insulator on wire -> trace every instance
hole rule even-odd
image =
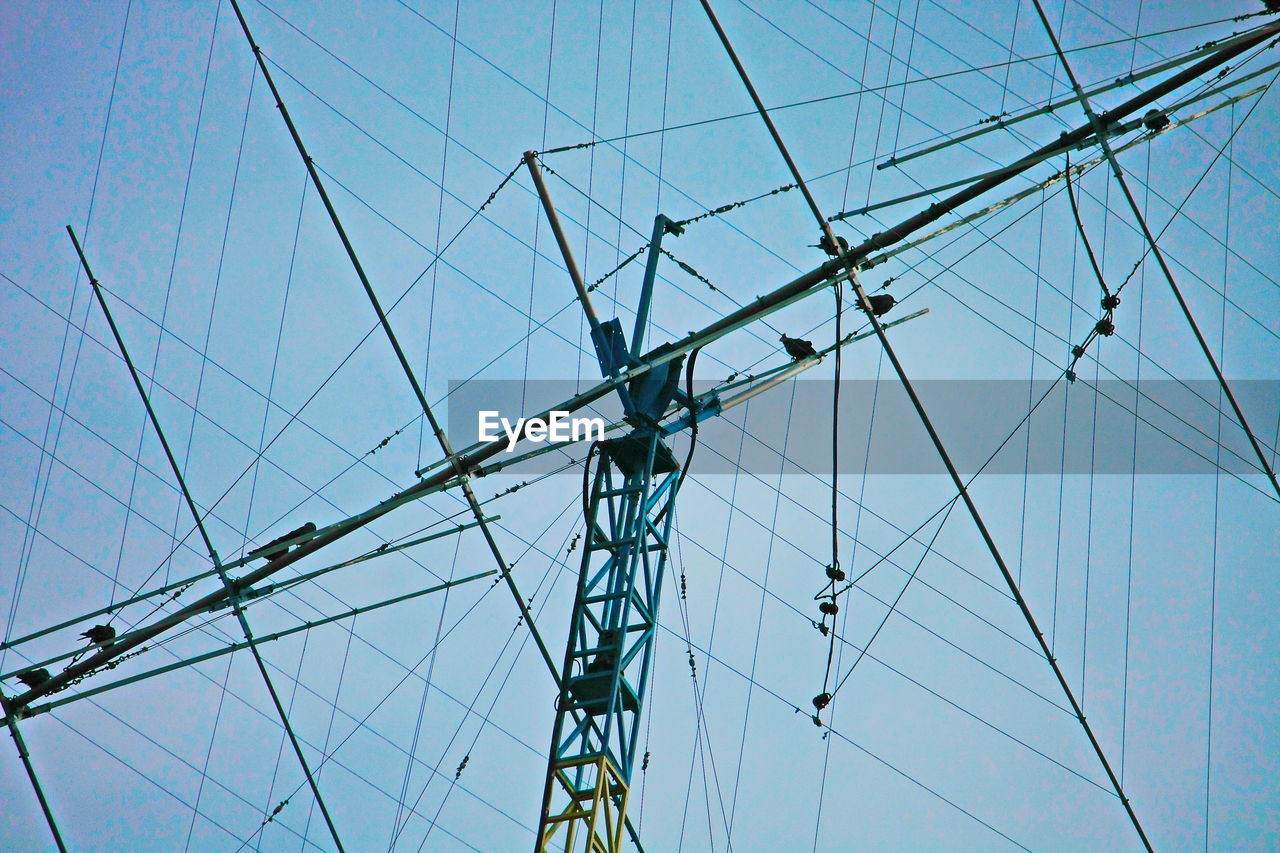
[[[289,799],[285,799],[278,804],[262,824],[262,826],[266,826],[266,824],[272,823],[275,819],[289,803]]]
[[[1101,307],[1106,310],[1113,310],[1118,307],[1121,301],[1118,294],[1108,293],[1101,301]]]
[[[829,601],[820,602],[819,609],[824,615],[828,615],[835,616],[839,611],[839,607],[835,602]]]
[[[838,582],[846,580],[846,574],[840,569],[834,566],[826,566],[826,574],[829,579]]]
[[[817,710],[820,711],[824,709],[829,705],[832,698],[830,693],[823,692],[813,698],[812,703]]]
[[[1112,336],[1115,332],[1115,324],[1109,319],[1104,319],[1097,321],[1096,330],[1100,336]]]

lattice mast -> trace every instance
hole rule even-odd
[[[557,680],[559,690],[535,850],[574,853],[619,853],[625,832],[639,848],[639,840],[627,817],[631,780],[637,763],[639,727],[652,660],[662,586],[677,496],[689,459],[680,466],[665,440],[671,435],[696,428],[699,422],[719,415],[819,364],[828,353],[871,334],[849,337],[787,364],[694,396],[691,370],[701,341],[664,360],[642,355],[662,238],[683,232],[683,226],[660,214],[655,219],[631,340],[628,346],[618,318],[600,322],[565,237],[534,152],[526,152],[525,159],[587,320],[602,374],[620,396],[628,431],[622,437],[596,442],[586,458],[588,469],[598,454],[594,474],[584,475],[584,516],[586,532],[565,654]],[[888,325],[909,321],[927,312],[919,311]],[[673,407],[684,413],[668,419]]]
[[[586,533],[562,668],[536,849],[614,853],[622,849],[632,774],[636,764],[639,726],[651,664],[663,578],[676,499],[681,477],[660,421],[678,392],[683,356],[616,388],[630,431],[622,437],[595,443],[586,463],[599,456],[584,502]],[[662,236],[679,228],[660,214],[656,219],[629,348],[618,319],[600,322],[571,252],[533,151],[524,156],[590,326],[593,343],[604,379],[616,378],[638,362],[645,334]]]

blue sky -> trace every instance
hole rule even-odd
[[[439,452],[321,206],[226,3],[12,3],[0,10],[0,450],[0,591],[8,640],[209,568],[63,227],[76,227],[146,385],[225,560],[310,520],[324,526],[404,489]],[[818,730],[806,717],[827,661],[814,596],[830,554],[830,469],[800,471],[787,449],[829,441],[831,406],[791,406],[788,384],[709,431],[682,492],[644,739],[650,767],[633,782],[632,815],[651,850],[1132,850],[1139,842],[963,508],[876,563],[955,494],[943,476],[860,475],[867,456],[895,453],[898,427],[856,411],[862,434],[842,443],[841,564],[854,575],[876,566],[842,604],[835,672],[842,677],[876,634]],[[697,4],[304,3],[245,3],[248,22],[429,399],[447,414],[450,381],[595,380],[599,373],[557,249],[522,170],[472,219],[524,152],[611,140],[542,157],[580,267],[593,283],[646,241],[656,212],[681,220],[738,200],[764,198],[694,224],[664,245],[715,287],[663,260],[649,341],[657,345],[695,330],[822,262],[815,223],[785,169]],[[1280,835],[1275,606],[1277,502],[1263,476],[1167,474],[981,476],[972,493],[1157,849],[1271,849]],[[508,851],[532,846],[556,692],[505,589],[490,578],[264,645],[263,653],[313,765],[348,850],[397,849]],[[886,169],[874,165],[1069,92],[1030,2],[718,2],[717,11],[827,216],[996,169],[1085,121],[1075,105]],[[62,706],[23,725],[38,771],[73,850],[333,849],[251,659],[241,652]],[[908,375],[928,380],[1055,379],[1099,316],[1098,289],[1061,183],[892,259],[864,275],[925,315],[890,332]],[[1231,379],[1278,380],[1276,93],[1270,88],[1191,121],[1198,112],[1273,80],[1274,70],[1174,112],[1186,124],[1121,154],[1121,162],[1213,352]],[[1198,381],[1185,413],[1208,444],[1253,461],[1158,267],[1148,260],[1125,287],[1113,337],[1093,342],[1069,394],[1073,423],[1087,423],[1096,379]],[[1259,23],[1257,3],[1053,2],[1045,5],[1080,79],[1099,85]],[[577,567],[581,479],[578,467],[493,500],[496,537],[555,654],[563,646]],[[246,609],[259,636],[494,566],[476,529],[330,574]],[[699,381],[783,364],[779,332],[831,343],[832,298],[820,294],[707,347],[698,360]],[[1086,232],[1112,287],[1130,275],[1145,249],[1115,179],[1094,167],[1075,184]],[[305,572],[453,522],[467,509],[456,489],[408,506],[296,567]],[[0,798],[13,850],[48,850],[48,834],[14,749],[0,750]],[[223,610],[77,690],[216,649],[241,637]],[[938,421],[943,440],[997,447],[1027,411],[972,400],[978,418]],[[634,262],[593,292],[597,311],[630,329],[641,276]],[[0,652],[4,673],[76,648],[76,627]],[[927,205],[918,199],[845,220],[836,232],[854,241]],[[891,377],[873,338],[845,351],[844,379]],[[1273,461],[1280,425],[1264,391],[1246,412]],[[971,212],[1060,171],[1057,157],[960,212]],[[514,471],[476,481],[483,501],[531,478]],[[1031,420],[1033,434],[1062,434],[1061,402]],[[1277,61],[1266,51],[1233,65],[1222,86]],[[1134,460],[1153,448],[1139,398]],[[833,378],[830,358],[805,375],[806,393]],[[124,609],[116,625],[146,623],[150,604]],[[1136,90],[1122,86],[1095,99],[1105,109]],[[1084,454],[1094,434],[1080,429],[1064,441]]]

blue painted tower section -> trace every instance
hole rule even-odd
[[[650,670],[679,470],[658,430],[641,428],[622,438],[602,443],[586,506],[588,537],[583,551],[562,678],[563,687],[557,708],[538,849],[614,853],[621,849],[630,783],[636,763],[640,719]]]
[[[586,464],[597,461],[584,502],[586,532],[566,651],[560,675],[561,691],[557,705],[536,850],[587,853],[621,853],[631,781],[635,766],[641,717],[650,670],[679,472],[659,423],[677,391],[683,358],[662,365],[617,389],[632,431],[620,438],[595,443]],[[679,232],[665,216],[657,216],[630,349],[617,319],[593,325],[593,339],[604,377],[616,376],[634,364],[645,334],[662,234]]]

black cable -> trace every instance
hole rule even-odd
[[[1075,195],[1072,187],[1071,174],[1070,155],[1068,151],[1065,155],[1065,164],[1063,172],[1066,190],[1077,230],[1082,240],[1089,261],[1105,297],[1111,296],[1111,292],[1106,283],[1103,273],[1084,227]]]
[[[689,400],[690,424],[690,443],[685,460],[670,497],[655,517],[653,522],[656,526],[673,507],[675,498],[688,475],[697,445],[699,428],[698,413],[695,407],[693,388],[694,366],[702,347],[697,347],[691,351],[685,367],[685,382],[686,394]]]
[[[699,429],[698,413],[694,407],[693,379],[695,363],[702,347],[697,347],[691,351],[686,365],[685,374],[686,393],[689,399],[691,420],[690,429],[690,443],[686,458],[672,496],[676,495],[688,474],[697,444]],[[671,504],[669,500],[663,511],[664,513]]]
[[[589,510],[589,501],[591,470],[591,460],[600,450],[601,441],[595,440],[591,444],[583,461],[582,496],[583,519],[589,526],[591,522]],[[590,546],[594,531],[587,529],[587,546]]]
[[[831,562],[827,572],[829,581],[831,613],[823,612],[823,626],[829,615],[832,621],[821,695],[826,695],[834,661],[836,617],[838,612],[835,596],[835,584],[842,575],[840,564],[838,509],[839,493],[839,434],[840,414],[839,410],[842,370],[842,355],[843,285],[838,284],[833,288],[835,301],[835,334],[832,424],[831,431],[831,455],[832,461],[830,503]],[[833,241],[832,248],[839,248]]]

